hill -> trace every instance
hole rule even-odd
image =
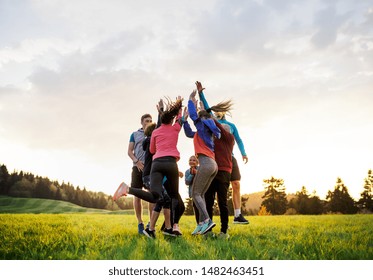
[[[82,207],[72,203],[63,201],[46,199],[30,198],[21,198],[5,196],[0,196],[0,213],[65,213],[83,213],[81,212],[90,213],[112,214],[127,213],[133,213],[133,210],[125,211],[113,211],[98,209],[88,208]]]
[[[259,210],[260,207],[263,200],[262,197],[264,195],[264,191],[260,191],[262,192],[257,192],[249,194],[244,194],[243,197],[248,199],[245,205],[245,209],[249,211],[249,209],[255,210]]]
[[[248,199],[245,205],[245,209],[250,212],[250,208],[254,213],[256,212],[260,209],[262,201],[263,201],[262,196],[263,196],[265,192],[263,191],[259,192],[257,192],[249,194],[247,194],[241,195],[245,198],[249,198]],[[287,200],[289,201],[296,196],[293,194],[287,194]]]

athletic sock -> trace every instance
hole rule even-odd
[[[241,210],[239,209],[234,209],[234,216],[237,217],[241,214]]]

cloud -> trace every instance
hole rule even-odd
[[[18,5],[13,6],[20,17],[0,17],[5,26],[15,25],[16,36],[7,30],[0,47],[0,137],[6,141],[26,146],[25,150],[40,151],[45,155],[64,155],[67,162],[70,154],[78,163],[91,160],[93,165],[114,165],[124,159],[130,133],[140,126],[139,117],[146,112],[155,115],[155,104],[160,97],[181,95],[187,99],[197,79],[206,87],[206,95],[211,105],[232,97],[234,102],[233,121],[238,126],[250,154],[271,158],[269,150],[286,157],[290,142],[291,155],[297,158],[309,145],[316,153],[326,139],[334,154],[333,141],[338,138],[342,150],[355,141],[349,135],[361,138],[360,147],[369,147],[370,135],[364,136],[364,131],[369,131],[372,99],[371,95],[373,68],[372,13],[367,2],[290,1],[270,1],[178,1],[160,5],[151,1],[90,1],[88,6],[86,2],[48,1],[27,2],[25,9]],[[192,143],[181,135],[180,146],[188,157],[192,152]],[[6,11],[13,9],[9,1],[6,6]],[[271,160],[283,165],[276,157]],[[268,167],[270,173],[276,167]]]
[[[51,14],[45,17],[38,11],[35,1],[10,1],[6,0],[0,2],[0,33],[2,34],[0,42],[0,49],[5,47],[12,48],[17,46],[20,42],[35,39],[49,37],[57,38],[65,35],[65,28],[64,24]]]
[[[355,5],[351,5],[351,2],[347,1],[345,3],[341,2],[332,3],[316,13],[314,20],[314,24],[317,30],[310,41],[318,48],[322,49],[327,47],[344,41],[363,33],[367,34],[372,32],[372,30],[367,30],[368,21],[372,21],[372,17],[369,12],[369,3],[358,3]],[[355,30],[353,32],[349,32],[351,28]],[[365,10],[365,15],[363,14]]]
[[[235,1],[231,2],[225,1],[219,1],[212,10],[200,12],[199,17],[196,23],[196,39],[194,43],[194,48],[208,54],[212,48],[217,52],[231,52],[235,53],[241,49],[252,52],[258,51],[262,51],[262,44],[269,32],[268,26],[269,24],[269,11],[264,6],[252,1]]]

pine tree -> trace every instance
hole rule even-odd
[[[308,210],[309,211],[308,214],[315,215],[321,214],[324,212],[324,208],[323,203],[319,197],[317,196],[315,192],[314,192],[312,196],[309,198],[308,205],[309,205]]]
[[[261,205],[266,207],[267,210],[273,215],[280,215],[285,213],[287,208],[287,202],[285,190],[284,181],[283,179],[277,179],[273,177],[272,178],[263,180],[266,185],[265,189],[265,194],[261,197],[265,200],[263,200]]]
[[[296,192],[297,200],[297,207],[295,208],[298,213],[301,214],[308,214],[308,205],[309,195],[307,191],[305,186],[302,186],[302,188],[300,192]]]
[[[5,165],[1,165],[0,168],[0,195],[7,195],[9,190],[9,179],[10,175],[9,174],[6,166]]]
[[[373,212],[373,175],[372,170],[368,170],[368,174],[366,178],[364,180],[364,190],[361,194],[361,196],[358,202],[358,205],[361,210],[370,211],[368,212]]]
[[[356,213],[357,211],[357,207],[355,207],[355,203],[352,197],[349,195],[347,187],[344,184],[341,178],[337,178],[337,181],[333,192],[329,191],[326,197],[328,201],[327,206],[328,210],[334,213],[351,214]]]
[[[308,194],[307,190],[305,186],[302,186],[302,187],[301,191],[296,192],[295,198],[292,198],[290,202],[289,201],[289,206],[290,208],[294,208],[298,214],[319,214],[323,213],[323,207],[322,203],[320,199],[316,194],[314,191],[313,195]]]
[[[47,199],[54,198],[55,195],[54,194],[51,189],[51,183],[49,179],[47,178],[43,178],[39,177],[36,181],[34,194],[33,194],[35,198],[40,198]]]

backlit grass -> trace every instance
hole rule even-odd
[[[250,259],[263,260],[281,259],[290,260],[339,260],[344,259],[359,260],[364,259],[373,260],[373,215],[334,215],[312,216],[257,216],[249,217],[250,225],[234,225],[230,216],[230,239],[224,240],[190,235],[195,226],[194,217],[190,216],[183,216],[180,223],[184,236],[177,238],[163,236],[158,230],[156,239],[152,240],[137,234],[137,223],[134,215],[118,215],[77,213],[75,214],[0,214],[0,259],[64,259],[115,260],[120,259],[143,260],[163,259],[214,260]],[[219,218],[215,217],[217,225],[214,229],[215,234],[219,232]]]

